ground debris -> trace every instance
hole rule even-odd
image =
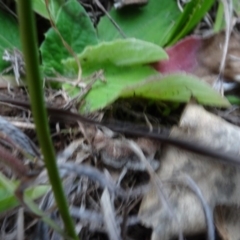
[[[152,188],[152,191],[144,197],[140,210],[139,216],[141,217],[143,223],[153,228],[152,240],[168,240],[172,237],[177,236],[182,232],[185,234],[194,234],[199,233],[207,229],[208,233],[213,232],[213,223],[210,222],[215,207],[225,205],[231,207],[240,204],[240,189],[238,183],[240,179],[240,168],[227,163],[223,164],[213,159],[201,156],[172,147],[168,146],[163,151],[163,156],[161,159],[161,167],[157,172],[158,176],[164,184],[163,191],[171,209],[172,215],[169,212],[160,202],[156,189]],[[240,129],[226,122],[220,118],[208,112],[201,107],[196,105],[189,104],[186,108],[180,121],[179,127],[174,128],[171,135],[177,137],[194,141],[210,146],[215,149],[220,149],[227,153],[239,156]],[[187,177],[196,184],[195,192],[199,191],[203,198],[202,201],[191,189],[189,192],[189,181],[181,181]],[[214,239],[214,234],[213,236],[207,239]],[[207,205],[203,206],[203,200]],[[208,207],[210,210],[207,215]]]

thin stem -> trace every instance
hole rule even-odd
[[[76,235],[74,226],[73,221],[70,215],[66,199],[64,193],[55,158],[55,154],[52,143],[47,119],[47,115],[44,103],[43,93],[42,82],[40,75],[36,34],[36,26],[34,16],[32,10],[32,0],[18,0],[18,12],[20,27],[20,31],[21,39],[26,67],[27,78],[27,82],[30,94],[31,106],[36,127],[37,134],[44,158],[46,167],[48,172],[49,179],[52,186],[53,191],[59,211],[62,217],[64,224],[66,233],[73,239],[78,239],[77,235]]]

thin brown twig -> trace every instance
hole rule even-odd
[[[47,107],[48,114],[53,118],[58,119],[58,121],[71,122],[75,122],[79,121],[83,123],[99,126],[107,127],[113,131],[120,133],[133,135],[137,137],[145,137],[151,139],[157,140],[165,144],[171,145],[179,148],[212,158],[217,161],[227,164],[232,164],[240,167],[240,160],[239,156],[232,155],[232,153],[224,152],[220,149],[213,149],[196,142],[181,139],[172,137],[165,133],[161,133],[153,131],[154,132],[149,132],[148,129],[144,130],[135,130],[134,126],[125,128],[121,126],[115,124],[101,123],[85,117],[79,114],[64,110],[56,108],[51,107]],[[0,96],[0,102],[6,102],[18,106],[25,107],[30,109],[30,104],[27,102],[12,99]]]

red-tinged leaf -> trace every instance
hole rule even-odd
[[[197,67],[198,63],[196,57],[197,59],[197,54],[202,44],[203,40],[199,37],[192,36],[186,38],[178,43],[172,47],[166,49],[166,51],[169,57],[169,60],[159,61],[160,62],[154,64],[155,69],[162,73],[171,73],[179,71],[183,71],[191,73],[193,73],[194,69]]]
[[[209,37],[201,38],[203,37],[191,36],[186,38],[166,50],[169,56],[169,60],[160,61],[154,64],[155,69],[162,73],[174,73],[180,71],[193,74],[212,84],[216,80],[219,73],[220,65],[223,53],[223,48],[225,41],[225,33],[221,31],[221,33],[213,35]],[[232,33],[230,39],[225,69],[223,75],[225,79],[230,80],[240,81],[240,35],[236,33]]]

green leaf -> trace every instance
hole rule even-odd
[[[21,49],[20,38],[17,23],[18,22],[14,19],[8,14],[7,14],[0,9],[0,72],[2,72],[5,68],[9,66],[9,63],[8,63],[2,59],[3,54],[5,49],[12,49],[16,48],[17,49]]]
[[[70,0],[65,3],[59,11],[57,19],[56,26],[62,37],[68,44],[74,52],[78,53],[82,52],[85,47],[90,45],[94,45],[98,43],[98,42],[95,30],[87,14],[81,5],[75,0]],[[67,50],[64,46],[59,36],[52,27],[45,35],[45,39],[40,49],[42,56],[43,65],[44,69],[51,69],[62,74],[64,71],[61,60],[71,56]]]
[[[113,64],[117,66],[126,66],[139,65],[158,61],[168,59],[166,52],[161,48],[154,44],[147,42],[135,39],[131,39],[121,40],[122,39],[110,42],[105,42],[92,47],[86,48],[84,52],[79,56],[80,62],[85,66],[92,64],[95,64],[99,66],[106,65],[109,63]]]
[[[230,103],[236,105],[240,105],[240,97],[232,95],[227,95],[226,97]]]
[[[191,75],[179,73],[180,74],[162,75],[156,76],[156,71],[147,66],[125,67],[119,67],[109,66],[105,72],[106,83],[100,82],[96,82],[85,98],[83,107],[81,108],[81,112],[85,113],[95,111],[103,108],[112,103],[120,97],[140,97],[156,101],[169,101],[179,103],[188,102],[193,97],[201,104],[210,106],[225,107],[229,107],[230,105],[227,99],[222,97],[217,91],[211,88],[211,86],[206,83],[201,81],[196,77]],[[65,89],[70,92],[73,88],[69,88],[69,85],[64,85]],[[155,76],[154,78],[150,77],[148,76]]]
[[[20,204],[19,203],[18,199],[15,196],[14,192],[16,189],[18,185],[18,183],[8,180],[4,175],[0,173],[0,213],[12,209]],[[24,194],[25,194],[26,197],[33,200],[38,198],[45,194],[50,188],[50,187],[46,185],[44,186],[39,186],[27,189]]]
[[[179,17],[173,29],[171,29],[171,32],[168,37],[167,44],[168,45],[172,45],[185,36],[197,25],[211,7],[214,4],[215,0],[191,0],[185,7],[183,12]]]
[[[48,213],[46,213],[39,209],[38,205],[33,202],[31,198],[30,198],[25,195],[24,197],[24,201],[25,203],[32,212],[38,216],[42,218],[40,219],[47,224],[58,233],[63,237],[63,239],[69,240],[71,239],[67,236],[65,231],[61,229],[61,227],[50,218]]]
[[[78,56],[82,66],[82,69],[92,69],[96,70],[100,68],[107,68],[108,64],[112,64],[116,66],[127,66],[140,65],[155,62],[161,60],[169,59],[166,53],[161,47],[154,44],[132,38],[132,39],[117,40],[110,42],[104,42],[97,45],[88,47]],[[63,62],[69,67],[73,67],[77,72],[77,65],[75,59],[71,58]]]
[[[145,98],[149,99],[160,100],[164,100],[178,102],[188,102],[192,96],[194,98],[201,104],[222,107],[229,107],[230,105],[227,99],[223,97],[215,90],[208,84],[200,80],[196,77],[190,74],[176,73],[177,74],[164,75],[160,75],[149,79],[139,84],[123,89],[121,96],[126,97],[136,96]]]
[[[34,11],[43,17],[47,19],[49,19],[49,15],[47,9],[46,10],[46,5],[45,0],[32,0],[33,8]],[[47,0],[49,5],[48,4],[49,10],[54,21],[56,19],[58,11],[60,8],[62,0]]]
[[[240,1],[238,0],[233,0],[233,8],[235,12],[239,15],[240,13]]]
[[[86,103],[82,110],[83,112],[93,111],[104,107],[116,100],[123,88],[134,83],[140,82],[149,76],[156,73],[155,70],[147,66],[141,66],[143,65],[167,58],[167,54],[158,46],[154,44],[135,39],[126,39],[124,40],[116,40],[112,42],[104,42],[92,47],[87,47],[79,57],[81,63],[83,74],[85,77],[100,69],[104,69],[104,76],[106,80],[106,83],[100,82],[96,82],[91,90],[85,98]],[[77,72],[77,65],[74,59],[71,58],[63,62],[66,68],[76,74]],[[66,84],[62,86],[72,97],[80,93],[78,88]]]
[[[55,222],[48,217],[48,215],[38,208],[38,206],[32,201],[37,199],[45,194],[50,190],[50,186],[46,185],[40,185],[42,186],[38,186],[31,188],[27,189],[24,193],[24,203],[28,206],[31,211],[37,215],[42,217],[42,220],[54,229],[55,231],[64,236],[64,239],[67,239],[64,232],[61,229]],[[19,184],[11,180],[8,180],[4,175],[0,173],[0,213],[10,210],[18,206],[19,202],[17,198],[15,197],[14,192],[16,189],[18,185]]]
[[[215,33],[219,32],[225,28],[224,10],[224,6],[222,1],[219,1],[218,6],[218,8],[216,14],[214,25],[214,31]]]
[[[45,0],[32,0],[32,2],[33,10],[37,13],[43,17],[47,19],[49,18],[45,3]]]
[[[104,70],[104,75],[106,82],[101,82],[99,81],[95,83],[90,91],[87,95],[84,100],[84,105],[81,109],[81,112],[86,113],[98,110],[103,108],[112,103],[121,96],[121,92],[128,86],[131,86],[142,81],[151,75],[156,74],[155,70],[149,67],[145,66],[123,67],[117,67],[113,65],[109,65],[109,67]],[[63,85],[64,89],[70,93],[77,94],[73,90],[74,87],[70,88],[69,89],[69,85]],[[76,86],[75,89],[76,91]]]
[[[132,37],[151,42],[163,46],[165,43],[170,31],[173,27],[176,20],[180,14],[175,0],[161,0],[161,2],[158,0],[150,0],[148,4],[141,8],[126,8],[120,11],[115,10],[111,10],[110,13],[111,16],[119,26],[124,33],[128,37]],[[117,29],[116,29],[107,16],[104,16],[100,21],[97,28],[98,28],[99,38],[104,41],[109,41],[120,38],[123,38]]]
[[[10,193],[5,189],[0,188],[0,211],[1,213],[8,210],[12,209],[18,206],[19,204],[19,202],[15,196],[14,193]],[[37,199],[43,195],[48,191],[50,187],[48,186],[37,186],[37,187],[26,190],[26,195],[30,198],[34,200],[35,199]]]
[[[84,76],[88,76],[95,71],[103,68],[106,82],[96,82],[85,98],[85,103],[81,110],[84,112],[94,111],[105,107],[120,97],[138,96],[155,100],[165,100],[177,102],[187,102],[192,97],[196,98],[201,103],[207,105],[219,106],[224,107],[229,106],[229,102],[223,98],[213,89],[207,84],[201,81],[196,77],[185,74],[159,75],[152,80],[146,80],[149,76],[156,75],[156,71],[148,66],[143,65],[157,60],[166,58],[166,55],[161,48],[153,44],[134,39],[128,39],[124,40],[117,40],[113,42],[103,43],[96,46],[86,48],[84,52],[79,55]],[[77,65],[74,59],[69,59],[63,62],[67,68],[73,72],[77,73]],[[78,95],[79,91],[77,87],[70,87],[67,83],[63,87],[72,96]]]

